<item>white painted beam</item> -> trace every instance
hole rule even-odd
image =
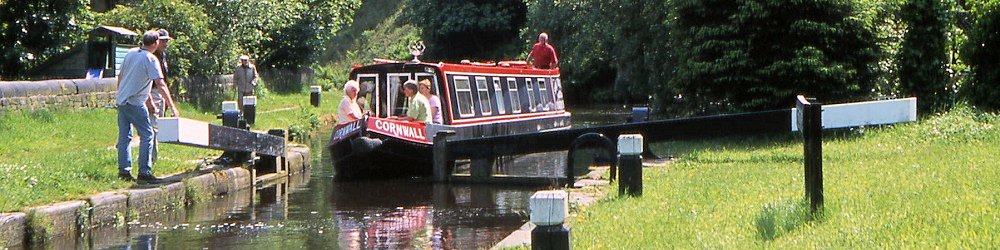
[[[202,146],[209,146],[209,123],[189,119],[174,117],[167,118],[160,118],[157,120],[159,131],[157,138],[159,142],[180,144]]]
[[[827,105],[823,105],[823,110],[822,117],[824,129],[855,127],[864,126],[890,124],[916,121],[917,115],[916,98],[912,97],[910,98],[838,104]],[[791,114],[791,131],[799,131],[797,122],[799,113],[797,109],[793,108]]]

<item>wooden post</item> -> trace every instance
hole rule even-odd
[[[493,172],[492,170],[496,159],[491,156],[493,155],[484,153],[471,159],[471,177],[473,181],[478,183],[482,183],[486,181],[491,177]]]
[[[443,130],[438,132],[433,139],[433,180],[436,182],[443,182],[448,181],[448,178],[451,174],[451,160],[448,151],[448,143],[447,138],[456,133],[450,130]]]
[[[799,113],[799,125],[801,129],[804,143],[804,171],[805,193],[810,200],[811,211],[815,212],[821,210],[824,202],[823,187],[822,152],[822,105],[819,103],[814,103],[800,95],[798,98],[797,108]]]

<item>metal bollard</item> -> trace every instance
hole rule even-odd
[[[570,249],[570,229],[564,225],[565,219],[568,215],[568,195],[565,191],[559,190],[551,190],[547,191],[539,191],[532,195],[529,202],[530,216],[531,222],[536,225],[531,234],[531,241],[532,249]]]
[[[322,90],[321,86],[318,86],[314,85],[309,88],[311,89],[310,102],[312,106],[317,107],[320,105],[320,95]]]
[[[255,123],[256,107],[256,96],[243,96],[243,104],[242,111],[244,119],[246,123],[251,125]]]
[[[223,126],[238,128],[240,127],[239,124],[241,119],[239,110],[237,106],[237,102],[233,101],[223,101],[222,104],[222,113],[221,117],[223,121]]]
[[[618,158],[620,175],[619,178],[619,195],[627,194],[634,197],[642,196],[642,165],[643,137],[639,134],[627,134],[625,135],[620,135],[618,139]]]

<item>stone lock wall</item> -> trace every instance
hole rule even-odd
[[[46,108],[89,108],[109,106],[113,105],[117,88],[116,78],[105,78],[101,79],[81,79],[59,80],[12,82],[0,82],[0,111],[21,110],[32,110]]]

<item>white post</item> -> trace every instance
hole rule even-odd
[[[531,234],[532,249],[570,249],[570,230],[564,224],[565,220],[568,216],[568,194],[564,191],[560,190],[538,191],[530,198],[529,205],[531,222],[537,226]]]

